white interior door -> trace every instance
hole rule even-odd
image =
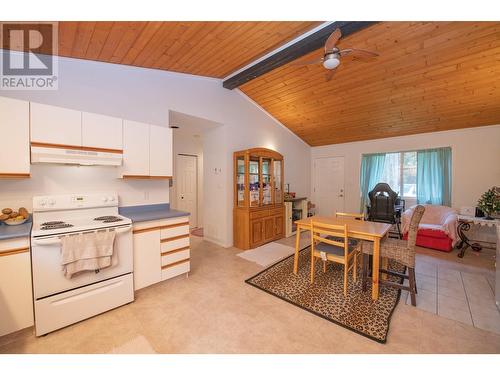
[[[313,188],[314,202],[316,205],[316,215],[331,216],[336,212],[340,212],[344,211],[344,157],[332,157],[330,158],[318,158],[314,160],[313,172],[314,174],[313,181],[314,183]]]
[[[197,227],[197,157],[190,155],[177,155],[176,181],[177,207],[180,210],[190,212],[190,227]]]

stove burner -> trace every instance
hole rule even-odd
[[[46,223],[42,224],[41,228],[39,229],[43,230],[47,230],[58,229],[73,227],[73,225],[68,223],[60,222],[51,222],[57,224],[48,224]]]
[[[118,222],[124,220],[121,218],[115,217],[115,218],[104,220],[103,223],[107,223]]]
[[[94,220],[99,221],[103,221],[101,222],[108,223],[113,222],[122,221],[123,219],[119,217],[110,215],[111,216],[103,216],[95,218]]]
[[[51,225],[55,225],[64,224],[64,222],[62,221],[48,221],[50,222],[45,222],[40,225],[42,226]]]

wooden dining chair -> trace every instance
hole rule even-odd
[[[326,262],[330,261],[342,264],[344,265],[344,296],[347,296],[348,272],[353,269],[353,277],[356,282],[357,278],[357,260],[360,253],[360,247],[359,243],[354,245],[349,242],[347,224],[341,225],[337,225],[329,224],[314,220],[312,220],[311,227],[311,285],[314,281],[315,258],[322,258],[323,262],[323,272],[326,272]]]
[[[387,275],[391,275],[409,280],[409,287],[402,284],[384,280],[380,280],[381,285],[385,285],[391,287],[408,291],[410,294],[412,306],[416,306],[416,296],[417,290],[415,272],[415,255],[416,239],[418,227],[425,210],[424,206],[418,204],[415,208],[409,224],[408,239],[404,240],[389,238],[383,239],[380,244],[380,256],[394,260],[403,265],[408,270],[408,274],[395,272],[385,267],[381,268],[380,272]],[[367,268],[368,262],[365,260],[362,267],[363,282],[362,283],[363,290],[366,290],[366,285],[368,278],[368,272]],[[366,254],[373,255],[373,244],[365,242],[362,248],[362,258]]]
[[[352,218],[356,220],[366,221],[365,220],[364,214],[353,213],[337,212],[336,211],[335,215],[337,218],[341,217],[345,217]]]

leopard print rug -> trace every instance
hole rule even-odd
[[[315,282],[310,285],[310,247],[300,251],[298,275],[293,274],[293,255],[278,262],[245,281],[247,283],[332,322],[381,343],[386,342],[390,319],[400,297],[400,290],[381,286],[379,290],[379,298],[376,302],[371,300],[371,286],[369,282],[367,291],[363,293],[360,272],[356,282],[353,280],[352,269],[349,273],[347,297],[343,295],[343,265],[331,262],[327,263],[327,272],[323,274],[323,265],[321,260],[315,260]],[[396,262],[389,262],[389,268],[398,272],[404,272],[405,267]],[[401,282],[398,277],[388,276],[392,281]]]

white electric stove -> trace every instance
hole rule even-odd
[[[131,220],[118,214],[118,194],[69,194],[71,195],[39,196],[33,198],[33,227],[31,237],[33,284],[36,335],[39,336],[109,310],[134,300],[133,275],[133,245]],[[63,236],[107,230],[116,231],[114,248],[118,261],[116,265],[99,270],[83,272],[69,279],[64,276],[61,264],[61,240]]]

